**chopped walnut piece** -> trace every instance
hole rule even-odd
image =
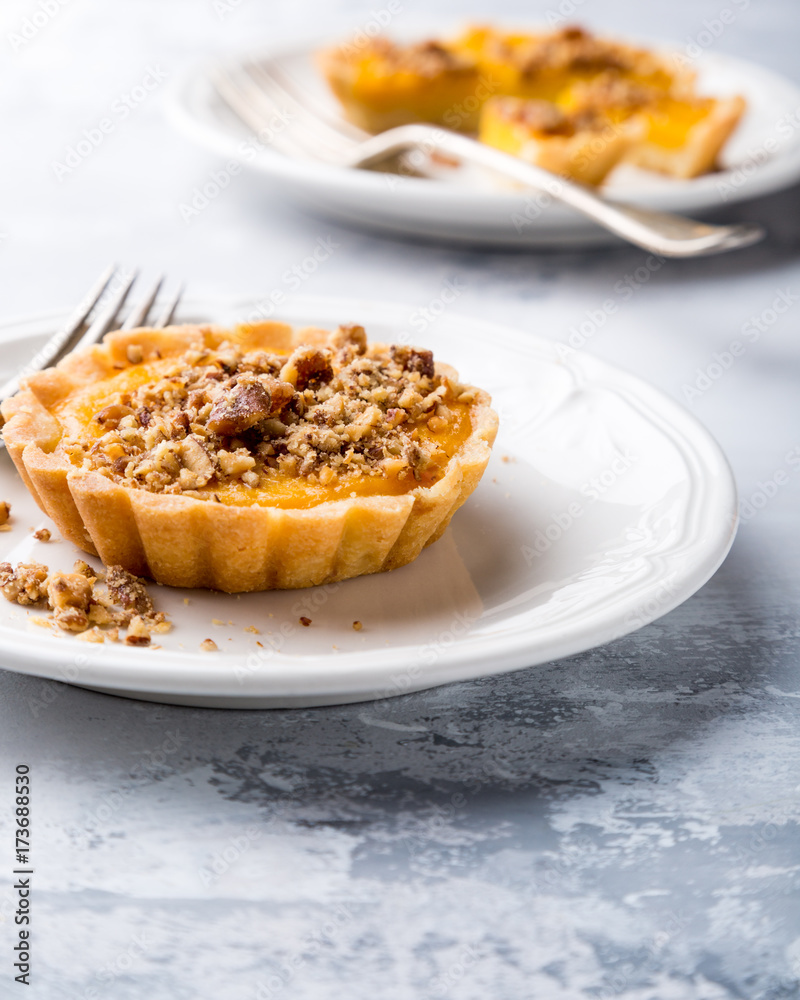
[[[97,574],[89,564],[85,560],[79,559],[74,562],[73,569],[73,573],[79,573],[93,581],[97,579]]]
[[[52,536],[50,530],[46,528],[42,528],[35,531],[33,537],[37,540],[43,542],[49,542]]]
[[[79,633],[87,629],[89,625],[89,620],[85,611],[79,608],[69,606],[53,611],[53,620],[58,626],[66,631],[70,631]]]
[[[333,334],[332,341],[333,346],[337,348],[352,347],[358,355],[363,355],[366,353],[367,345],[366,333],[363,326],[355,324],[345,324],[339,326],[336,332]]]
[[[188,437],[179,444],[179,453],[183,466],[179,474],[179,481],[182,489],[194,489],[206,485],[214,473],[214,465],[208,453],[202,445],[193,437]]]
[[[185,411],[180,411],[170,417],[171,428],[173,432],[171,436],[181,438],[190,431],[191,424],[188,415]]]
[[[293,394],[293,387],[270,376],[256,376],[250,373],[245,373],[229,381],[215,403],[205,425],[213,432],[226,435],[239,435],[261,421],[281,412],[291,399]]]
[[[57,610],[63,607],[77,607],[87,610],[93,596],[92,582],[81,573],[69,573],[55,572],[50,576],[47,589],[48,597],[53,609]]]
[[[120,403],[114,403],[107,406],[94,415],[94,420],[105,428],[112,430],[117,428],[121,420],[134,412],[128,405]]]
[[[217,452],[217,458],[220,468],[224,475],[231,477],[236,477],[249,470],[255,466],[256,462],[255,458],[244,448],[240,448],[234,452],[230,452],[223,449]]]
[[[135,615],[131,620],[125,640],[127,645],[144,646],[149,645],[151,641],[150,633],[151,631],[145,619],[139,615]]]
[[[95,626],[78,633],[76,637],[81,640],[94,643],[104,643],[106,636],[98,627]]]
[[[210,652],[219,650],[217,645],[211,638],[207,638],[201,642],[199,647],[202,651],[206,651]]]
[[[433,355],[431,350],[418,350],[405,346],[392,345],[391,350],[392,358],[405,370],[411,372],[417,372],[424,377],[433,378],[435,374]]]
[[[21,563],[14,569],[10,563],[5,562],[0,565],[0,588],[8,601],[25,606],[36,604],[47,598],[47,584],[48,570],[46,566],[36,563],[25,564]]]
[[[111,612],[104,604],[98,603],[93,603],[90,607],[88,613],[88,619],[91,625],[105,625],[110,624],[114,621],[114,617]]]
[[[55,622],[65,630],[79,632],[84,631],[89,625],[88,611],[93,599],[93,583],[80,573],[65,573],[55,572],[49,579],[47,593],[50,605],[53,609]]]
[[[309,387],[317,387],[321,384],[330,381],[333,376],[330,351],[313,346],[300,346],[294,350],[281,370],[280,376],[282,380],[296,387],[298,391],[302,391]]]
[[[113,566],[108,569],[106,576],[106,582],[110,595],[125,609],[143,617],[148,617],[154,615],[154,608],[149,594],[143,582],[120,566]]]
[[[8,521],[11,510],[11,504],[6,501],[0,501],[0,525],[5,525]]]

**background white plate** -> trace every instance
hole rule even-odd
[[[340,221],[398,235],[498,247],[607,244],[618,240],[566,207],[542,204],[535,195],[500,190],[483,178],[468,177],[461,183],[409,178],[293,160],[273,148],[251,142],[251,134],[220,100],[208,78],[209,64],[197,67],[173,88],[167,110],[171,119],[187,136],[229,160],[236,160],[268,177],[271,183],[307,208]],[[722,154],[722,171],[690,180],[677,180],[627,166],[616,169],[603,191],[610,198],[683,214],[701,214],[781,189],[800,179],[800,132],[789,117],[800,112],[800,89],[794,83],[759,66],[728,56],[707,52],[696,63],[699,92],[715,96],[744,95],[749,107]],[[318,44],[278,54],[254,53],[257,58],[272,60],[315,100],[337,115],[339,108],[312,62]],[[655,43],[660,49],[680,51],[680,46]],[[440,26],[440,33],[453,34],[453,25]]]
[[[420,339],[469,380],[490,390],[502,422],[492,461],[478,489],[454,519],[446,535],[410,565],[394,572],[301,591],[233,595],[152,587],[156,606],[172,615],[174,631],[159,638],[160,650],[89,644],[30,623],[40,614],[0,600],[0,654],[5,668],[135,697],[180,704],[249,708],[331,704],[367,700],[538,664],[604,643],[652,621],[685,600],[713,574],[732,544],[736,523],[736,493],[730,469],[716,442],[687,412],[648,384],[577,351],[562,359],[560,346],[529,334],[446,315]],[[30,531],[47,523],[2,453],[2,498],[12,502],[13,531],[0,534],[0,558],[13,562],[34,560],[68,570],[79,552],[67,542],[36,543]],[[363,322],[372,340],[408,341],[408,309],[353,300],[296,299],[279,316],[294,323],[334,326],[341,322]],[[6,323],[1,329],[3,378],[23,363],[60,317],[48,316]],[[252,314],[252,303],[187,304],[178,319],[226,322]],[[221,651],[203,654],[197,647],[206,636],[215,639]],[[313,619],[311,628],[298,625],[301,614]],[[364,623],[361,633],[351,629],[356,618]],[[251,624],[262,630],[259,636],[244,631]]]

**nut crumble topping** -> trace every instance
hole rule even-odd
[[[494,40],[493,46],[493,57],[517,66],[524,75],[531,76],[548,71],[558,71],[565,72],[615,70],[625,71],[634,68],[631,57],[618,42],[596,37],[578,26],[567,26],[562,29],[544,37],[531,39],[519,47],[512,46],[503,39]]]
[[[581,131],[599,131],[608,128],[608,121],[594,108],[588,107],[572,112],[567,112],[548,101],[510,97],[499,97],[494,99],[494,105],[499,114],[511,123],[523,125],[535,132],[548,136],[557,136],[570,137]]]
[[[8,601],[19,604],[23,606],[34,605],[47,598],[48,568],[41,564],[36,563],[24,564],[20,563],[15,570],[10,564],[5,562],[0,565],[0,589]]]
[[[52,611],[51,620],[65,631],[77,633],[88,642],[103,642],[107,638],[117,642],[119,627],[127,627],[126,643],[130,645],[149,645],[151,633],[169,631],[170,625],[163,612],[156,612],[143,581],[118,566],[110,567],[103,578],[98,576],[85,561],[78,559],[71,573],[57,571],[50,574],[47,567],[38,563],[21,563],[14,567],[8,562],[0,563],[0,589],[7,600],[25,606],[40,606]],[[103,632],[103,626],[112,626]]]
[[[575,87],[574,99],[578,107],[589,108],[605,113],[610,109],[621,109],[632,111],[654,103],[660,97],[653,88],[611,72],[603,72],[594,79],[582,82]]]
[[[424,41],[408,45],[399,45],[380,35],[372,40],[362,51],[366,55],[379,58],[383,64],[382,71],[388,74],[406,72],[432,79],[443,74],[458,74],[471,75],[477,73],[477,65],[474,58],[465,53],[459,52],[435,40]]]
[[[436,371],[432,352],[406,346],[367,345],[362,326],[340,326],[325,345],[300,345],[289,356],[258,351],[245,352],[228,340],[215,349],[191,350],[154,374],[153,380],[130,391],[119,392],[92,416],[91,426],[61,441],[73,464],[100,473],[128,487],[163,493],[182,493],[215,503],[214,487],[238,482],[249,488],[265,487],[277,473],[325,485],[335,478],[388,477],[433,483],[443,475],[449,456],[437,436],[458,422],[452,406],[466,403],[464,388]]]

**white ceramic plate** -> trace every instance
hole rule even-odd
[[[271,184],[309,209],[337,220],[397,235],[499,247],[589,245],[613,242],[617,239],[562,205],[542,205],[539,196],[500,190],[485,178],[468,175],[451,183],[347,169],[289,158],[267,145],[260,145],[218,97],[208,77],[209,64],[196,67],[173,88],[168,106],[170,118],[186,135],[230,161],[237,161],[267,177]],[[713,96],[744,95],[749,108],[722,153],[722,171],[684,182],[626,166],[616,170],[603,190],[607,197],[683,214],[698,214],[785,188],[800,179],[800,130],[794,125],[800,104],[800,89],[794,83],[752,63],[706,51],[696,63],[699,91]],[[314,44],[298,50],[274,54],[259,52],[254,55],[280,67],[300,88],[336,116],[339,109],[313,64]],[[198,186],[201,202],[205,185],[213,198],[216,180],[211,176]],[[439,33],[453,34],[453,25],[445,25]],[[657,47],[679,51],[681,47],[662,44]]]
[[[0,601],[0,661],[5,668],[140,698],[182,704],[248,708],[332,704],[367,700],[542,663],[596,646],[641,627],[684,601],[712,575],[731,546],[736,524],[736,492],[729,466],[712,437],[681,407],[641,380],[577,351],[564,358],[554,343],[520,332],[447,315],[417,338],[408,336],[409,309],[359,301],[297,299],[279,317],[294,323],[331,326],[350,321],[363,322],[372,340],[421,341],[459,369],[464,379],[490,389],[502,421],[492,461],[477,491],[455,517],[446,535],[410,565],[394,572],[301,591],[233,595],[152,587],[155,602],[175,623],[159,650],[90,644],[31,623],[43,614]],[[0,558],[13,562],[34,560],[68,570],[79,552],[67,541],[36,542],[31,529],[48,524],[2,453],[2,497],[12,502],[13,531],[0,534]],[[5,324],[1,329],[3,378],[28,358],[59,317],[48,316]],[[226,322],[250,314],[252,305],[189,304],[178,319]],[[213,637],[220,652],[199,652],[200,642]],[[313,619],[310,628],[299,625],[300,615]],[[244,631],[254,624],[261,635]]]

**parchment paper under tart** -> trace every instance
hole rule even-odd
[[[132,364],[179,357],[190,351],[214,350],[231,339],[244,351],[260,350],[287,356],[300,345],[330,346],[334,334],[316,328],[294,329],[286,324],[267,322],[236,327],[233,331],[207,326],[176,326],[160,330],[140,329],[108,334],[101,344],[68,356],[55,367],[28,377],[19,393],[3,403],[4,437],[8,452],[38,505],[56,524],[63,536],[104,562],[172,586],[236,592],[307,587],[397,568],[410,562],[442,535],[455,512],[474,490],[487,465],[499,422],[487,392],[468,385],[470,432],[447,461],[443,476],[431,485],[421,485],[399,495],[356,496],[322,502],[305,510],[261,505],[239,506],[126,486],[98,472],[76,468],[60,446],[63,428],[54,412],[62,402],[96,382],[111,377]],[[437,363],[435,372],[457,382],[455,370]]]

